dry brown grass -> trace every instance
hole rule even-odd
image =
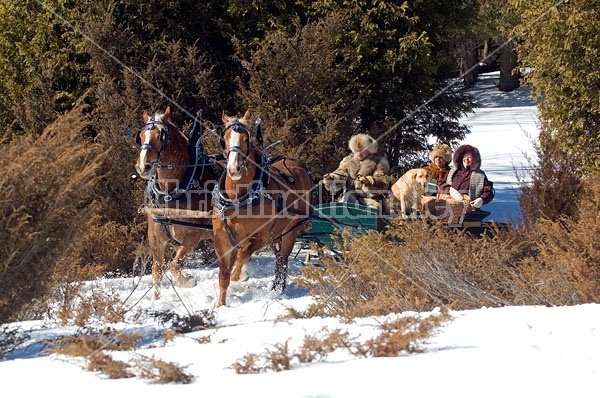
[[[67,287],[63,285],[74,282],[91,280],[108,272],[126,274],[131,270],[135,256],[135,247],[145,230],[145,219],[136,219],[136,210],[141,201],[142,187],[136,188],[129,177],[135,156],[122,131],[123,121],[115,120],[110,131],[101,130],[98,126],[110,126],[106,120],[98,120],[101,115],[90,112],[90,107],[82,103],[47,126],[41,135],[23,135],[2,146],[0,186],[4,191],[0,201],[0,212],[4,221],[0,227],[0,322],[39,318],[53,306],[57,297],[60,304],[75,299],[80,285],[74,283]]]
[[[335,329],[331,332],[326,328],[324,328],[319,335],[311,335],[305,336],[303,344],[295,355],[301,363],[308,363],[325,359],[327,355],[339,348],[349,348],[351,343],[351,338],[348,332],[340,329]]]
[[[101,351],[113,350],[116,351],[127,351],[136,349],[139,340],[141,339],[142,335],[138,333],[127,333],[117,332],[109,328],[99,332],[88,331],[87,333],[82,333],[72,336],[68,336],[47,342],[50,352],[71,356],[87,357]]]
[[[440,314],[422,318],[417,316],[409,316],[397,318],[390,321],[386,322],[381,325],[382,333],[363,344],[356,345],[355,348],[357,355],[378,357],[394,357],[404,353],[413,353],[422,352],[421,343],[431,336],[433,332],[443,324],[451,319],[445,307]]]
[[[57,286],[56,292],[57,297],[61,297],[58,309],[54,315],[63,324],[72,324],[77,326],[84,327],[90,324],[92,320],[105,323],[114,323],[124,321],[125,309],[119,295],[113,292],[94,289],[90,291],[81,291],[82,284],[77,283],[73,284],[64,284]]]
[[[535,254],[524,261],[521,268],[525,278],[535,285],[538,292],[545,297],[548,303],[554,305],[568,305],[592,302],[598,302],[600,298],[600,183],[597,178],[584,180],[585,192],[578,207],[578,217],[573,219],[564,217],[557,220],[540,219],[535,228],[530,228],[530,239],[537,241]],[[528,301],[524,297],[523,302]]]
[[[159,359],[140,356],[135,362],[136,370],[140,372],[139,377],[145,379],[151,380],[151,383],[156,384],[165,384],[170,383],[187,384],[193,381],[194,377],[184,372],[185,367],[183,367],[172,362],[166,361]]]
[[[578,203],[584,196],[584,188],[582,184],[581,174],[578,166],[581,162],[577,155],[565,151],[552,133],[542,126],[539,136],[539,142],[535,144],[536,159],[530,159],[531,172],[524,175],[517,173],[520,184],[521,193],[519,200],[526,222],[534,223],[541,219],[554,220],[566,217],[575,219],[578,215]]]
[[[100,372],[105,375],[110,379],[130,378],[136,376],[130,371],[131,365],[125,362],[116,360],[109,355],[102,352],[96,352],[88,356],[89,361],[88,370]]]
[[[100,332],[87,331],[73,336],[64,337],[52,341],[48,341],[49,351],[58,354],[74,357],[83,357],[87,362],[87,369],[91,371],[97,371],[112,379],[137,377],[150,380],[154,383],[160,384],[169,383],[179,383],[186,384],[192,381],[194,377],[184,373],[184,368],[174,363],[140,355],[128,362],[116,360],[107,352],[114,351],[131,351],[137,349],[139,342],[143,336],[139,333],[124,333],[108,328]],[[172,338],[172,334],[168,332],[163,336],[167,339]]]
[[[354,337],[347,332],[340,329],[330,331],[326,328],[322,329],[319,334],[305,336],[304,341],[297,351],[290,350],[289,341],[275,344],[272,349],[268,348],[261,354],[250,353],[234,363],[233,367],[238,374],[253,374],[270,370],[278,372],[291,369],[294,359],[298,360],[300,364],[326,360],[328,355],[339,349],[347,350],[352,355],[365,357],[378,356],[385,356],[389,357],[401,355],[405,353],[413,353],[421,351],[421,343],[429,337],[439,327],[450,319],[446,309],[440,313],[425,317],[415,316],[402,316],[383,323],[380,327],[381,333],[377,336],[363,343],[357,342],[358,336]]]

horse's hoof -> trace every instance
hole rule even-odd
[[[185,288],[191,288],[196,286],[197,282],[191,275],[182,273],[178,279],[177,277],[176,283],[178,287]]]
[[[231,281],[236,282],[243,282],[248,280],[249,279],[249,275],[246,268],[246,265],[244,264],[241,269],[238,276],[234,270],[231,275]]]
[[[244,264],[240,273],[239,281],[242,282],[246,281],[249,279],[249,275],[247,271],[246,267]]]
[[[284,282],[275,282],[272,286],[272,287],[271,291],[277,294],[281,294],[285,291],[286,287],[286,283]]]

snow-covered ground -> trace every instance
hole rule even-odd
[[[534,158],[533,142],[537,139],[538,129],[537,109],[530,95],[528,88],[523,86],[509,93],[497,91],[499,73],[482,74],[477,84],[471,91],[479,103],[479,108],[462,119],[463,123],[471,127],[471,132],[462,143],[473,145],[480,150],[482,161],[481,169],[487,174],[489,180],[493,182],[496,193],[494,200],[482,208],[492,213],[485,221],[494,220],[500,222],[519,223],[520,216],[518,197],[519,193],[519,186],[515,174],[516,170],[523,170],[527,173],[530,167],[527,157]]]
[[[162,298],[155,302],[147,292],[151,287],[150,275],[139,279],[105,279],[89,283],[89,289],[117,294],[133,308],[127,314],[129,322],[109,326],[115,329],[141,332],[147,337],[136,351],[114,353],[116,360],[129,361],[141,355],[179,364],[194,378],[191,384],[158,385],[137,377],[113,380],[87,370],[80,360],[43,352],[42,340],[76,331],[71,327],[62,327],[45,320],[16,323],[31,337],[0,363],[0,375],[5,393],[32,398],[49,396],[78,397],[83,395],[120,397],[131,394],[146,397],[182,396],[259,397],[498,397],[597,397],[600,377],[600,303],[556,308],[527,306],[496,308],[451,312],[452,319],[422,344],[424,352],[389,358],[358,358],[340,348],[323,361],[309,364],[292,363],[292,370],[248,375],[237,375],[232,365],[250,353],[260,355],[287,341],[291,353],[301,345],[305,336],[322,335],[323,328],[344,330],[361,342],[379,333],[382,317],[360,318],[348,324],[334,318],[278,320],[290,307],[301,311],[311,303],[311,297],[293,281],[302,271],[294,259],[290,260],[290,285],[282,296],[270,293],[273,271],[273,259],[267,251],[253,257],[248,265],[249,281],[231,284],[228,294],[228,307],[215,308],[218,289],[216,268],[199,264],[189,270],[199,283],[192,289],[174,289],[165,280]],[[522,153],[531,153],[530,137],[536,134],[536,107],[526,97],[526,89],[504,94],[489,89],[492,76],[477,86],[481,107],[463,120],[473,128],[465,142],[478,147],[483,159],[482,168],[496,187],[496,200],[486,207],[496,220],[518,217],[517,184],[513,167],[527,166]],[[183,334],[166,343],[156,337],[162,327],[157,321],[149,318],[134,319],[139,310],[172,311],[182,315],[215,310],[217,328]],[[108,325],[89,325],[100,329]]]

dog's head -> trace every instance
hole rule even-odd
[[[420,168],[422,169],[416,169],[414,174],[414,178],[419,185],[425,189],[426,189],[428,183],[431,178],[427,170]]]

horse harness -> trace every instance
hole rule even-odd
[[[289,209],[284,206],[282,194],[275,198],[266,190],[274,172],[290,184],[296,183],[293,176],[287,174],[283,171],[271,165],[278,161],[286,158],[280,155],[265,156],[263,153],[257,155],[257,172],[247,192],[241,197],[232,199],[227,196],[224,190],[226,175],[225,171],[221,176],[219,182],[214,188],[212,198],[212,205],[217,209],[217,213],[223,224],[227,232],[230,242],[237,249],[239,245],[227,221],[225,212],[229,211],[249,209],[258,206],[265,199],[274,203],[277,213],[280,213],[285,210],[296,215],[311,216],[297,209]],[[250,133],[247,127],[236,119],[225,126],[223,132],[229,128],[237,132],[241,129],[245,131],[250,139]],[[250,151],[250,145],[248,145],[248,150],[246,154],[239,146],[230,147],[229,152],[223,154],[226,158],[230,152],[236,152],[242,155],[244,159],[244,168]],[[260,144],[262,151],[262,133],[260,129],[260,119],[258,119],[255,138]],[[293,228],[282,234],[279,238],[292,231],[293,229],[305,224],[310,219],[307,218]],[[276,177],[272,180],[280,187],[281,186]],[[224,149],[224,140],[222,144]]]
[[[159,120],[155,120],[154,114],[145,125],[146,129],[150,131],[158,127],[160,131],[159,140],[162,144],[160,150],[150,144],[142,144],[138,134],[140,149],[152,150],[158,154],[157,159],[158,167],[172,168],[177,167],[188,167],[187,171],[180,185],[185,188],[177,188],[171,191],[164,191],[159,188],[157,173],[148,182],[145,195],[150,201],[149,205],[156,208],[170,204],[174,204],[180,201],[187,200],[187,193],[193,190],[198,193],[211,194],[212,190],[199,186],[203,176],[205,167],[211,167],[214,175],[220,177],[224,170],[220,164],[217,156],[209,156],[204,153],[202,142],[204,135],[200,136],[196,131],[196,122],[192,128],[191,139],[189,147],[191,159],[195,159],[193,164],[181,166],[169,165],[162,165],[160,160],[169,142],[169,130],[167,125]],[[153,220],[161,225],[161,229],[170,240],[175,240],[168,231],[167,226],[172,225],[208,229],[212,229],[212,224],[202,224],[183,221],[161,216],[154,216]]]

